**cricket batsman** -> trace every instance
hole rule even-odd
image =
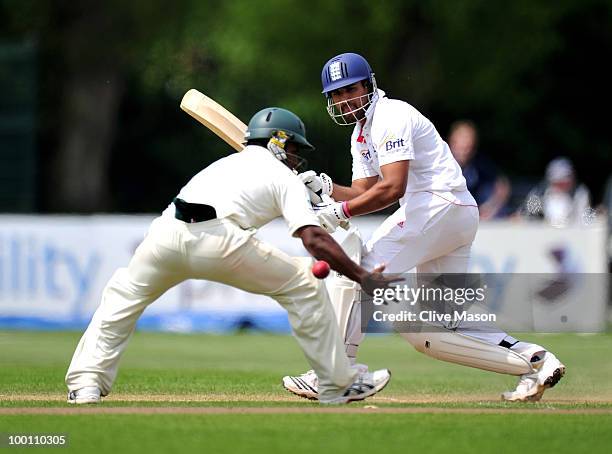
[[[366,59],[356,53],[343,53],[331,59],[324,65],[321,76],[324,96],[327,100],[327,110],[333,121],[341,125],[354,125],[351,137],[352,185],[348,187],[334,183],[328,175],[311,171],[300,174],[308,190],[323,226],[330,232],[353,216],[376,212],[398,202],[400,207],[378,227],[363,248],[362,267],[373,270],[377,263],[385,263],[388,273],[405,273],[415,268],[417,273],[467,273],[471,247],[477,231],[479,215],[477,204],[468,190],[460,167],[432,123],[412,106],[404,101],[387,98],[384,91],[377,88],[375,77]],[[538,401],[547,388],[553,387],[565,374],[565,366],[550,352],[538,345],[519,341],[498,328],[483,330],[460,328],[442,333],[401,333],[417,350],[438,359],[491,371],[521,376],[516,389],[502,394],[503,399],[509,401]],[[353,363],[362,340],[360,307],[356,301],[344,300],[333,305],[350,304],[350,308],[335,312],[347,314],[345,321],[340,319],[347,353]],[[302,397],[316,399],[319,382],[315,370],[296,377],[286,375],[282,381],[286,389]],[[323,202],[322,195],[332,196],[333,202]]]
[[[281,215],[286,221],[290,235],[300,238],[308,252],[370,291],[389,282],[381,273],[383,266],[370,273],[350,259],[322,227],[312,208],[305,186],[293,171],[300,162],[299,151],[315,149],[307,140],[303,122],[290,111],[274,107],[264,109],[254,115],[247,126],[244,151],[220,159],[196,174],[183,188],[161,216],[153,221],[146,236],[127,266],[116,271],[104,289],[101,302],[77,347],[66,375],[69,403],[97,403],[110,392],[116,377],[120,358],[140,316],[147,306],[172,287],[187,279],[203,279],[227,284],[248,292],[270,296],[287,310],[292,330],[307,360],[319,378],[319,399],[321,403],[336,404],[365,399],[384,388],[391,378],[387,369],[367,373],[361,372],[350,365],[323,280],[316,279],[311,272],[312,258],[294,258],[254,237],[257,229]]]

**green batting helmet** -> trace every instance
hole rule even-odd
[[[270,107],[262,110],[253,115],[249,122],[245,136],[245,141],[256,139],[269,139],[277,132],[283,130],[289,137],[289,141],[296,143],[302,148],[309,150],[313,150],[316,148],[306,140],[306,134],[304,124],[298,116],[286,109],[275,107]]]

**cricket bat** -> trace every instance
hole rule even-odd
[[[244,141],[247,127],[243,122],[222,106],[210,98],[195,89],[190,89],[183,97],[180,106],[187,113],[209,129],[238,152],[245,148]]]

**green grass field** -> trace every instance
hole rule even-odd
[[[566,377],[537,404],[505,404],[498,399],[501,391],[514,387],[516,378],[439,362],[420,354],[398,336],[370,336],[361,349],[360,360],[374,368],[389,367],[394,374],[391,383],[380,395],[365,402],[328,410],[289,394],[279,385],[282,374],[303,372],[307,366],[294,340],[289,336],[247,334],[230,336],[136,333],[124,355],[115,389],[100,407],[75,408],[65,403],[64,373],[81,333],[1,331],[0,336],[0,433],[67,433],[70,451],[173,452],[349,452],[382,449],[386,452],[525,452],[533,449],[543,452],[608,452],[612,437],[612,334],[582,335],[565,334],[521,336],[553,349],[569,368]]]

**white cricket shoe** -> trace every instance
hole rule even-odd
[[[318,378],[314,370],[312,369],[298,376],[284,376],[282,379],[282,384],[285,389],[294,394],[300,397],[312,400],[318,400]]]
[[[546,389],[554,387],[561,379],[565,373],[565,367],[551,352],[546,352],[543,359],[536,363],[531,363],[536,370],[534,373],[522,375],[515,390],[502,393],[502,400],[514,402],[535,402],[540,400]]]
[[[92,386],[94,387],[85,387],[78,390],[69,392],[68,395],[67,402],[70,404],[97,404],[101,402],[101,392],[98,387]]]
[[[374,395],[385,387],[391,379],[391,372],[387,369],[381,369],[371,373],[367,372],[363,372],[359,374],[356,381],[351,385],[341,394],[335,398],[324,401],[318,400],[322,404],[345,404],[354,401],[360,401]]]
[[[282,379],[282,384],[285,389],[297,396],[311,400],[318,400],[318,384],[319,386],[318,378],[314,370],[308,370],[308,371],[298,376],[284,376]],[[356,364],[352,367],[357,369],[359,373],[363,373],[368,372],[368,366],[364,364]]]

